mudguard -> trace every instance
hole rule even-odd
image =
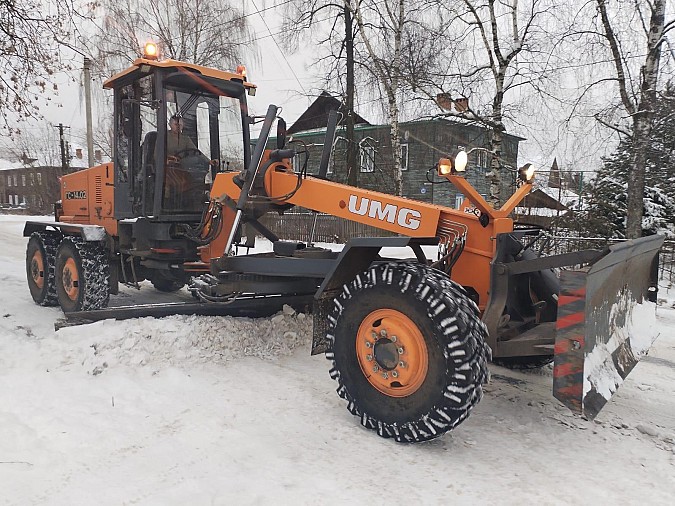
[[[610,246],[607,253],[584,270],[562,271],[556,328],[553,395],[572,410],[593,419],[615,392],[642,356],[646,354],[657,335],[656,318],[656,292],[658,277],[658,255],[664,236],[650,236]]]

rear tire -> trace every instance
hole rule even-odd
[[[53,306],[58,305],[58,301],[55,284],[55,260],[56,252],[60,239],[58,234],[46,232],[34,232],[30,237],[27,247],[26,256],[26,264],[27,280],[30,292],[33,299],[38,305],[45,306]]]
[[[338,382],[337,394],[348,401],[348,410],[360,418],[362,426],[376,431],[380,436],[402,442],[417,442],[429,440],[440,436],[463,421],[482,396],[482,386],[488,379],[487,360],[491,352],[486,344],[487,331],[478,314],[478,309],[460,286],[449,280],[444,273],[416,263],[389,263],[374,265],[343,288],[328,316],[327,338],[329,345],[325,356],[333,363],[329,375]]]
[[[78,237],[65,237],[59,246],[56,256],[56,290],[59,303],[64,312],[98,309],[107,306],[109,301],[109,268],[108,259],[105,248],[97,243],[88,242]]]

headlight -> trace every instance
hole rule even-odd
[[[527,183],[531,183],[533,181],[536,170],[535,165],[528,163],[519,169],[519,178],[523,181]]]
[[[465,172],[468,161],[468,157],[467,152],[462,150],[458,152],[454,159],[443,158],[439,160],[438,167],[438,175],[443,176],[460,172]]]

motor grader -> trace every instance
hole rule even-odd
[[[203,314],[255,314],[278,311],[285,302],[313,311],[312,354],[325,353],[338,393],[365,427],[401,442],[425,441],[440,436],[464,420],[481,397],[490,359],[511,367],[535,367],[554,361],[554,395],[574,411],[593,418],[639,359],[653,338],[637,318],[654,318],[659,251],[663,238],[656,236],[627,242],[604,251],[588,250],[553,256],[539,256],[532,247],[539,231],[515,228],[510,214],[532,188],[532,172],[522,169],[519,188],[501,208],[495,209],[465,180],[466,152],[438,162],[436,171],[467,198],[461,210],[339,184],[325,179],[337,115],[330,114],[318,175],[293,170],[290,161],[296,153],[285,140],[283,120],[278,121],[276,149],[266,149],[279,108],[269,105],[256,145],[251,146],[250,126],[261,119],[249,115],[246,97],[256,91],[241,69],[232,73],[147,55],[103,84],[114,92],[114,161],[61,177],[61,203],[56,206],[55,221],[27,221],[23,234],[29,238],[26,261],[28,285],[36,304],[61,306],[67,316],[98,315],[103,318],[192,312]],[[369,225],[396,235],[350,239],[338,252],[278,237],[260,219],[268,212],[283,213],[293,205]],[[152,307],[103,309],[120,283],[135,285],[147,278],[160,290],[174,290],[186,284],[199,302]],[[167,153],[168,119],[179,115],[194,147],[172,154]],[[271,240],[271,252],[235,255],[244,226]],[[409,259],[385,257],[383,248],[406,251]],[[428,258],[429,245],[438,252]]]

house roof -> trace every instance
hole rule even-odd
[[[333,110],[344,112],[343,103],[324,90],[299,118],[288,129],[287,133],[290,135],[298,132],[311,130],[326,127],[329,112]],[[355,124],[370,124],[366,119],[355,113]]]

